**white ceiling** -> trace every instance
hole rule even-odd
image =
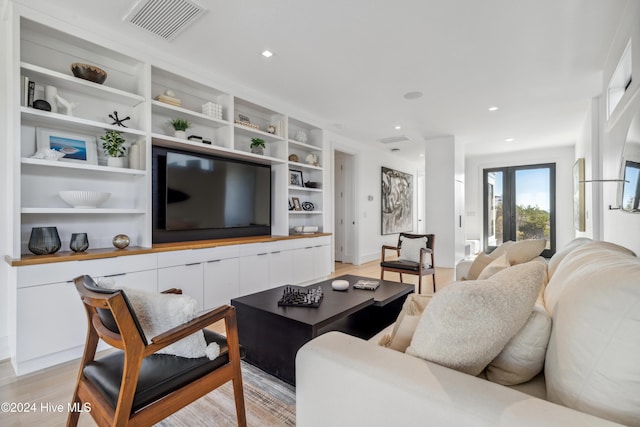
[[[129,0],[13,0],[87,29],[100,27],[100,32],[112,31],[114,40],[125,40],[135,48],[162,52],[166,58],[212,71],[219,81],[237,82],[250,91],[296,108],[295,113],[319,120],[324,127],[365,143],[377,144],[376,139],[407,134],[414,142],[399,144],[400,154],[415,160],[424,139],[451,134],[465,145],[466,153],[485,153],[572,144],[585,118],[590,99],[602,93],[602,67],[620,19],[629,0],[226,0],[195,0],[209,11],[170,43],[121,20],[136,2]],[[405,100],[402,94],[419,90],[425,95],[417,100]],[[276,53],[268,60],[259,55],[266,48]],[[496,113],[487,111],[493,104],[501,107]],[[505,143],[504,138],[515,138],[514,142]]]

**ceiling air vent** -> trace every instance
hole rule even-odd
[[[383,144],[388,144],[405,142],[409,142],[411,141],[407,136],[403,135],[398,135],[400,136],[395,136],[379,139],[377,141]]]
[[[140,0],[124,18],[123,20],[132,24],[166,40],[170,41],[186,28],[197,18],[207,10],[192,1],[184,0]]]

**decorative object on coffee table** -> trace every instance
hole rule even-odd
[[[33,254],[40,255],[52,254],[58,251],[61,247],[61,241],[56,227],[34,227],[32,229],[30,238],[28,244],[28,248]]]
[[[283,296],[278,302],[278,306],[310,307],[315,308],[319,307],[324,295],[321,287],[313,288],[308,290],[300,288],[296,286],[286,286],[283,291]]]
[[[70,244],[70,249],[74,252],[84,252],[89,247],[89,243],[87,233],[73,233],[71,237]]]
[[[113,245],[117,248],[119,249],[123,249],[130,245],[130,239],[127,235],[123,234],[117,234],[113,239]]]

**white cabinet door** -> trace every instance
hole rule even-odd
[[[298,284],[312,281],[315,277],[314,264],[314,247],[312,246],[305,247],[293,250],[293,270],[294,274],[293,279],[296,284]]]
[[[313,247],[314,259],[314,273],[315,279],[319,279],[327,277],[331,272],[331,249],[329,245],[319,245]]]
[[[239,296],[240,292],[239,288],[240,266],[240,262],[239,258],[233,258],[229,259],[225,259],[209,261],[204,264],[204,308],[207,309],[217,307],[221,305],[229,305],[232,298]]]
[[[77,347],[83,347],[86,338],[87,318],[80,298],[72,282],[61,282],[29,287],[17,290],[17,363]]]
[[[284,251],[277,251],[269,253],[269,288],[272,288],[288,284],[293,284],[293,251],[289,250]]]
[[[262,291],[268,288],[269,280],[269,258],[268,253],[260,253],[260,254],[244,256],[240,258],[240,281],[239,290],[241,296],[250,294]]]
[[[162,292],[167,289],[174,288],[178,288],[182,290],[183,294],[190,295],[198,301],[198,310],[202,310],[204,306],[203,283],[203,263],[195,263],[171,267],[158,269],[158,291]]]

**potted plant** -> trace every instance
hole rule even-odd
[[[114,167],[124,167],[124,159],[126,148],[124,146],[125,140],[119,131],[109,130],[104,135],[99,138],[103,141],[102,147],[107,157],[107,165]]]
[[[251,153],[263,155],[265,146],[265,142],[263,139],[259,138],[252,138],[250,147],[251,149]]]
[[[186,139],[186,131],[191,125],[191,123],[185,119],[178,118],[170,120],[170,124],[171,124],[174,130],[174,136],[177,138]]]

